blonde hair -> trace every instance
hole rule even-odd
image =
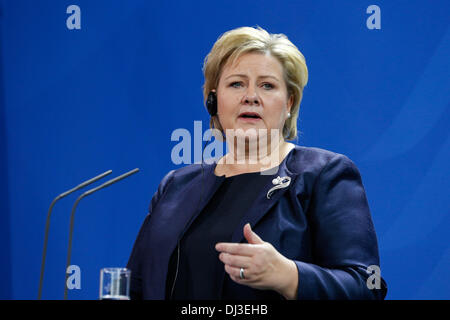
[[[220,36],[204,60],[203,71],[205,81],[203,87],[204,103],[206,104],[207,97],[210,91],[217,88],[221,74],[222,69],[229,61],[233,63],[241,56],[246,53],[268,53],[277,59],[281,64],[283,68],[284,78],[288,93],[288,97],[293,96],[293,103],[290,111],[291,117],[286,120],[283,129],[283,137],[287,140],[291,140],[297,137],[297,120],[299,113],[300,103],[302,99],[303,89],[306,85],[308,80],[308,72],[304,56],[292,42],[283,34],[270,34],[265,30],[258,26],[257,28],[249,27],[241,27],[226,32]],[[210,124],[211,128],[215,128],[224,132],[216,115],[211,117]]]

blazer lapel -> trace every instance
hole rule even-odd
[[[244,239],[243,232],[243,228],[248,222],[253,227],[262,219],[277,202],[285,193],[293,187],[295,178],[299,173],[290,172],[286,164],[292,152],[291,152],[280,165],[278,172],[273,178],[280,177],[290,177],[291,179],[289,186],[275,190],[269,199],[267,198],[267,194],[274,185],[271,178],[263,188],[261,194],[256,199],[253,206],[251,208],[243,218],[233,233],[231,242],[240,242]]]
[[[191,189],[185,194],[185,199],[191,201],[186,201],[186,203],[192,202],[194,204],[186,213],[184,221],[183,220],[184,227],[179,235],[178,239],[181,239],[192,223],[200,213],[210,200],[220,186],[220,183],[215,183],[217,179],[223,179],[223,177],[219,177],[215,176],[214,171],[215,167],[215,163],[210,164],[206,164],[204,168],[203,176],[200,174],[197,181],[193,181]],[[193,201],[191,200],[196,199]]]
[[[152,290],[150,297],[153,299],[164,299],[165,295],[165,283],[168,271],[167,267],[170,257],[178,242],[209,200],[218,188],[219,184],[214,184],[217,178],[213,173],[214,164],[203,164],[203,168],[204,172],[193,178],[187,190],[180,194],[177,189],[167,196],[169,200],[165,201],[158,205],[152,215],[154,216],[149,226],[148,238],[149,248],[150,252],[158,253],[149,256],[149,264],[152,268],[152,276],[150,279]],[[181,180],[180,184],[183,185],[185,182]],[[161,232],[161,230],[166,230],[166,232]]]
[[[159,230],[164,229],[171,231],[166,233],[155,232],[163,242],[172,241],[176,242],[184,233],[190,224],[213,195],[219,185],[214,182],[219,178],[215,176],[213,172],[214,165],[208,164],[204,164],[203,173],[201,172],[190,181],[179,181],[180,186],[187,184],[186,190],[181,191],[175,188],[171,193],[167,195],[167,199],[157,206],[156,210],[152,214],[154,217],[150,226],[151,230]],[[162,243],[157,244],[162,246]]]

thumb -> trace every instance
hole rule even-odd
[[[249,222],[244,226],[244,230],[243,231],[245,239],[251,244],[261,244],[265,242],[251,229]]]

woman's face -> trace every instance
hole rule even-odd
[[[232,129],[235,135],[239,136],[236,130],[241,129],[245,132],[249,129],[256,129],[256,133],[259,137],[263,131],[258,131],[258,129],[267,129],[266,133],[269,134],[275,129],[279,130],[279,136],[282,137],[282,130],[289,111],[292,105],[293,97],[288,97],[287,90],[283,75],[283,69],[280,62],[269,54],[255,53],[248,53],[241,56],[234,65],[227,64],[223,67],[217,90],[217,96],[219,120],[222,127],[226,134],[228,130]]]

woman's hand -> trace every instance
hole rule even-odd
[[[296,299],[297,295],[298,281],[298,271],[295,263],[282,255],[269,243],[264,241],[255,233],[251,229],[250,224],[245,224],[243,232],[248,243],[218,243],[215,247],[217,251],[221,252],[219,258],[225,265],[225,270],[234,282],[258,289],[269,289],[277,291],[287,299]],[[244,279],[240,279],[240,269],[243,268]]]

